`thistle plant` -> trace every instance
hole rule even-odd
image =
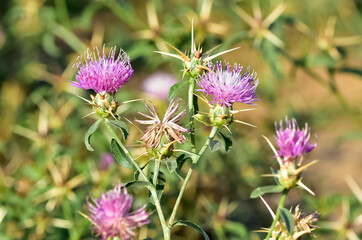
[[[317,227],[311,224],[319,219],[319,213],[313,213],[309,215],[302,214],[299,210],[299,205],[295,209],[294,217],[289,210],[283,208],[287,195],[290,191],[298,186],[304,189],[314,196],[313,191],[308,188],[301,180],[301,174],[303,170],[316,163],[316,160],[302,166],[302,161],[305,154],[313,150],[317,144],[310,144],[310,130],[306,122],[305,128],[300,129],[295,119],[289,120],[286,116],[285,121],[285,128],[283,122],[275,123],[276,133],[275,139],[279,149],[277,151],[267,137],[263,136],[270,146],[274,153],[279,165],[279,170],[272,169],[272,174],[264,175],[273,177],[277,185],[260,187],[254,190],[251,194],[252,198],[260,197],[266,205],[274,220],[270,228],[266,230],[268,233],[266,239],[275,239],[296,240],[305,233],[309,233]],[[274,213],[262,197],[265,193],[278,193],[282,192],[276,213]],[[280,216],[283,221],[278,220]]]
[[[116,48],[112,48],[107,58],[103,48],[103,55],[99,56],[99,52],[96,48],[92,54],[86,53],[84,62],[79,58],[76,65],[76,80],[70,84],[76,87],[95,90],[96,96],[91,96],[91,101],[83,99],[93,107],[93,111],[99,118],[89,129],[85,137],[85,143],[88,150],[94,151],[89,139],[103,121],[111,136],[111,151],[116,162],[126,168],[135,168],[134,180],[117,186],[105,194],[101,193],[100,198],[91,197],[87,204],[89,215],[88,219],[92,222],[94,233],[103,239],[114,238],[130,239],[136,236],[135,229],[150,222],[151,211],[144,205],[133,212],[129,212],[135,199],[126,189],[134,186],[145,187],[149,192],[149,202],[156,210],[165,240],[171,239],[171,231],[173,227],[180,225],[188,226],[200,232],[206,240],[210,238],[200,226],[187,220],[177,219],[177,213],[187,186],[198,163],[208,148],[213,149],[222,140],[225,146],[233,141],[222,132],[224,128],[232,134],[232,122],[252,125],[233,118],[235,114],[252,109],[232,109],[235,102],[252,105],[258,101],[256,90],[259,83],[256,73],[249,68],[244,72],[242,65],[234,64],[233,70],[228,62],[223,66],[221,62],[211,63],[214,58],[233,49],[211,56],[202,53],[202,48],[196,49],[192,32],[191,45],[191,55],[187,55],[168,43],[180,55],[158,52],[182,60],[183,74],[190,77],[187,103],[188,109],[183,109],[182,99],[176,96],[179,90],[177,86],[170,89],[169,97],[173,95],[162,120],[157,109],[152,102],[144,104],[149,113],[139,112],[140,116],[135,119],[133,125],[147,125],[139,141],[146,148],[146,152],[135,158],[125,145],[128,134],[128,126],[123,120],[123,116],[117,113],[118,103],[116,93],[134,74],[127,55],[122,49],[115,59]],[[280,168],[271,174],[276,180],[277,185],[258,188],[252,193],[252,197],[258,197],[268,192],[283,192],[276,215],[271,211],[274,221],[268,232],[267,239],[297,239],[305,233],[309,233],[317,227],[311,224],[317,220],[318,214],[303,215],[296,206],[294,217],[283,206],[287,193],[293,188],[300,186],[312,193],[301,181],[301,172],[316,161],[302,166],[303,155],[314,149],[316,144],[310,144],[310,130],[307,125],[301,130],[295,120],[289,121],[286,117],[286,128],[281,121],[278,128],[276,124],[277,135],[275,137],[279,150],[275,150],[270,141],[266,138],[274,152]],[[169,216],[166,216],[161,201],[163,190],[167,180],[164,173],[163,164],[172,173],[177,173],[181,180],[181,186],[175,203]],[[196,145],[195,118],[210,127],[209,134],[201,148]],[[209,109],[207,122],[201,119],[202,112],[197,112],[199,98],[208,104]],[[191,165],[185,177],[181,176],[181,170],[186,160],[191,160]],[[142,166],[138,159],[147,155],[148,162]],[[189,114],[189,123],[184,125],[182,119]],[[285,217],[294,220],[286,222]],[[283,217],[283,222],[279,221],[279,216]],[[201,97],[196,92],[202,92]]]

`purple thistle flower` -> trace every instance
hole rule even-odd
[[[103,54],[101,57],[98,48],[95,48],[90,54],[88,50],[84,54],[84,61],[82,56],[78,57],[76,62],[73,67],[75,71],[77,81],[72,81],[71,84],[73,86],[85,89],[93,89],[96,93],[107,92],[105,93],[116,92],[120,88],[133,76],[134,72],[131,66],[129,58],[125,52],[121,49],[117,58],[115,57],[116,51],[116,47],[112,48],[109,53],[108,57],[106,57],[105,51],[103,46]]]
[[[239,102],[249,104],[254,104],[255,101],[258,101],[255,90],[259,83],[255,72],[250,73],[249,68],[242,76],[241,72],[243,68],[242,66],[235,64],[232,72],[228,63],[225,66],[224,70],[220,61],[216,65],[215,73],[213,67],[209,67],[213,70],[208,72],[202,76],[200,78],[197,82],[201,88],[197,90],[211,96],[212,100],[209,103],[223,105],[221,106],[225,107],[225,105],[231,106],[235,102]]]
[[[87,200],[87,206],[90,213],[89,217],[92,221],[93,229],[97,236],[102,236],[102,240],[105,240],[109,237],[120,237],[121,239],[128,240],[135,236],[134,229],[149,223],[148,218],[150,214],[144,210],[146,206],[140,207],[131,213],[130,210],[134,202],[134,199],[132,195],[128,194],[127,189],[122,185],[117,185],[114,189],[109,191],[105,194],[102,192],[100,198],[96,199],[92,198],[94,205]]]
[[[275,138],[280,150],[277,151],[278,155],[279,156],[284,158],[284,161],[292,160],[309,152],[313,150],[316,146],[316,144],[310,144],[310,130],[307,123],[305,123],[305,128],[300,129],[294,117],[290,122],[286,116],[286,128],[283,127],[283,123],[281,120],[279,124],[279,130],[276,122],[275,124],[277,136]]]

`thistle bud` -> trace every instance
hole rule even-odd
[[[217,104],[214,106],[210,105],[210,113],[209,111],[210,118],[210,122],[211,122],[213,126],[222,127],[227,126],[233,122],[233,117],[231,111],[232,110],[231,107],[227,106],[227,105],[224,107]]]
[[[296,168],[295,164],[291,164],[285,165],[284,164],[278,172],[278,179],[280,184],[287,189],[289,189],[294,187],[297,185],[298,181],[300,178],[300,174],[295,174],[296,170]]]
[[[195,78],[198,76],[203,74],[204,70],[201,66],[203,66],[202,61],[203,63],[202,59],[194,57],[191,57],[190,61],[184,61],[183,63],[186,74],[193,78]]]
[[[95,97],[91,95],[92,100],[93,110],[97,115],[103,118],[108,118],[115,114],[119,105],[119,104],[114,96],[115,95],[113,95],[109,93],[104,92],[100,93],[97,93]]]

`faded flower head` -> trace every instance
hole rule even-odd
[[[143,83],[142,89],[147,93],[151,94],[161,99],[167,100],[169,91],[172,86],[177,83],[177,79],[171,74],[164,72],[157,72],[147,77],[147,78]]]
[[[132,212],[130,211],[134,202],[134,199],[132,195],[128,194],[127,189],[121,185],[119,185],[106,193],[101,193],[100,198],[96,199],[92,198],[94,205],[87,200],[87,206],[90,213],[89,217],[92,221],[93,229],[97,236],[102,236],[102,240],[106,240],[110,237],[120,237],[121,239],[128,240],[134,237],[135,235],[134,229],[142,226],[151,222],[148,220],[149,214],[145,210],[145,206],[137,208],[138,209]]]
[[[87,50],[84,54],[84,60],[82,56],[77,58],[77,61],[73,67],[75,71],[77,81],[72,81],[71,84],[73,86],[85,89],[93,89],[97,93],[111,93],[115,92],[120,88],[133,76],[134,72],[131,66],[129,57],[127,55],[121,48],[117,58],[116,57],[116,47],[110,49],[108,57],[106,55],[103,47],[103,53],[101,56],[97,47],[91,53]]]
[[[305,122],[305,128],[300,129],[294,117],[291,121],[286,117],[285,121],[286,125],[284,129],[282,120],[279,124],[279,130],[276,122],[275,124],[277,136],[275,136],[276,141],[279,148],[277,152],[279,157],[283,157],[285,161],[292,161],[298,157],[311,151],[316,147],[316,144],[310,144],[310,129]]]
[[[278,221],[270,239],[271,240],[277,240],[275,239],[284,240],[296,240],[300,239],[300,237],[306,234],[311,234],[309,235],[313,236],[315,235],[311,232],[314,230],[319,227],[313,225],[313,223],[319,220],[320,216],[321,215],[316,212],[312,212],[314,213],[308,214],[303,213],[299,210],[299,206],[298,205],[295,209],[293,219],[294,217],[294,228],[293,228],[291,233],[289,233],[287,228],[284,222],[282,221]]]
[[[149,125],[146,130],[141,140],[144,141],[149,148],[156,148],[160,146],[162,138],[165,136],[167,143],[171,143],[175,141],[182,143],[187,142],[186,137],[181,133],[185,132],[189,132],[189,130],[179,125],[178,124],[182,118],[186,113],[186,109],[176,114],[180,106],[181,98],[176,98],[171,101],[162,121],[160,119],[157,114],[155,106],[151,104],[151,106],[145,104],[147,108],[151,115],[147,115],[140,112],[140,114],[150,120],[135,120],[141,124]]]
[[[214,71],[210,71],[201,76],[198,83],[201,88],[197,90],[211,96],[212,100],[210,103],[214,104],[218,104],[223,107],[230,106],[235,102],[250,104],[254,104],[255,101],[258,101],[255,90],[259,83],[255,72],[250,73],[249,68],[243,75],[241,72],[243,67],[239,65],[234,64],[234,69],[231,71],[230,65],[227,63],[224,70],[221,63],[222,62],[217,62],[216,67],[209,67]]]
[[[295,209],[294,218],[297,229],[301,232],[309,233],[309,234],[313,236],[315,235],[311,232],[315,229],[319,227],[313,225],[313,223],[319,220],[320,216],[321,215],[317,212],[313,212],[309,214],[303,213],[300,210],[298,205]]]

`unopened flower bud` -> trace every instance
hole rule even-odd
[[[93,107],[94,112],[99,116],[103,118],[108,118],[115,114],[119,105],[119,104],[114,96],[109,93],[103,92],[102,93],[98,93],[95,97],[91,95]]]
[[[300,178],[300,174],[295,174],[296,167],[291,165],[294,165],[292,164],[287,164],[289,165],[284,165],[278,172],[279,177],[278,178],[279,181],[281,185],[287,189],[289,189],[294,187],[297,185],[298,181]]]
[[[185,61],[184,63],[184,67],[185,71],[190,77],[194,78],[198,77],[198,76],[203,74],[204,70],[204,69],[200,67],[200,66],[204,65],[201,63],[203,62],[202,59],[198,58],[192,57],[190,61]]]
[[[227,126],[233,122],[233,117],[231,112],[231,107],[227,106],[227,105],[224,107],[217,104],[215,106],[211,106],[210,104],[210,122],[211,122],[213,126],[222,127]]]

